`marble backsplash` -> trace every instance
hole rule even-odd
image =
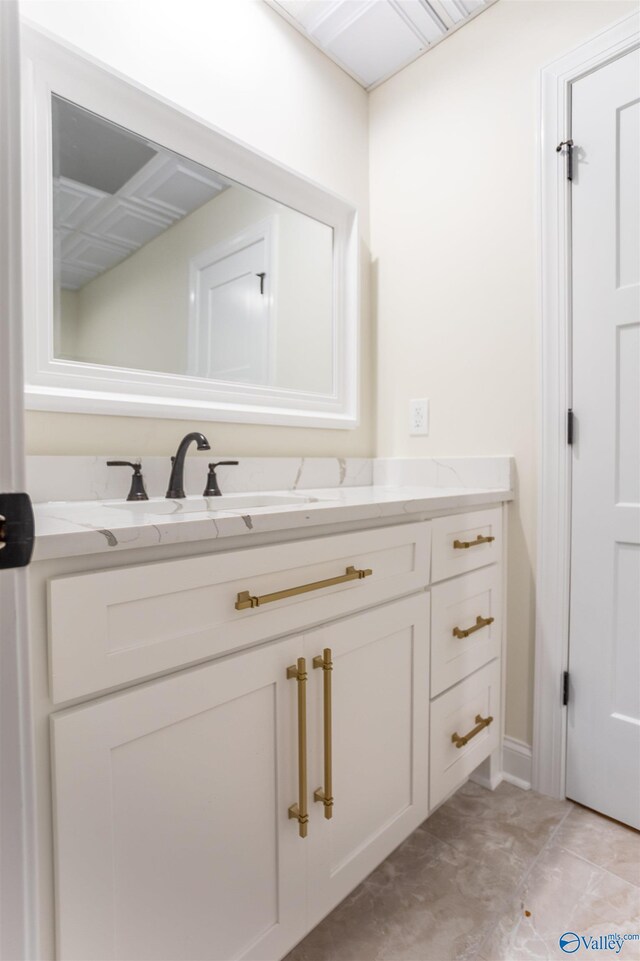
[[[199,495],[205,489],[208,461],[239,460],[239,466],[219,467],[217,473],[221,490],[225,493],[326,488],[368,487],[374,485],[386,487],[416,486],[433,488],[446,487],[504,489],[512,489],[512,457],[384,459],[342,458],[235,457],[227,454],[196,454],[191,450],[185,462],[185,489],[188,495]],[[34,503],[57,501],[74,501],[124,499],[129,491],[131,471],[125,467],[106,467],[106,460],[139,460],[135,455],[116,453],[103,456],[27,456],[27,489]],[[150,497],[162,497],[166,492],[170,471],[170,457],[142,457],[142,467],[146,490]]]
[[[514,484],[514,462],[512,456],[478,456],[473,457],[421,458],[378,458],[373,461],[373,484],[379,486],[457,487],[468,488],[506,489],[513,490]]]

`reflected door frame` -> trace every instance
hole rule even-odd
[[[573,83],[640,45],[640,15],[635,13],[619,21],[542,70],[539,97],[539,163],[538,167],[539,225],[540,382],[538,507],[534,716],[532,767],[532,787],[541,793],[558,798],[565,798],[566,775],[567,707],[563,705],[563,673],[568,670],[571,530],[571,448],[567,441],[567,412],[571,407],[571,197],[564,153],[556,153],[556,146],[571,137],[571,93]]]
[[[202,272],[220,261],[240,253],[254,244],[262,242],[264,246],[263,273],[256,276],[256,288],[264,298],[266,327],[265,336],[266,342],[265,375],[262,380],[250,381],[259,384],[273,384],[276,376],[277,328],[276,292],[277,288],[277,215],[259,220],[239,233],[191,258],[189,269],[188,369],[190,373],[200,377],[220,379],[211,372],[211,332],[206,317],[202,286]]]

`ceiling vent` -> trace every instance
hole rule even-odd
[[[493,4],[497,0],[265,0],[270,5],[367,90],[371,89],[390,77]]]

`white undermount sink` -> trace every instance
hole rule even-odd
[[[238,494],[228,494],[215,497],[186,497],[180,500],[156,498],[152,498],[147,501],[138,501],[111,503],[104,506],[114,509],[130,511],[142,515],[176,515],[216,511],[252,509],[274,506],[302,505],[317,502],[318,498],[292,494],[250,493],[240,493]]]

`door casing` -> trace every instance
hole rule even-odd
[[[38,956],[36,916],[35,799],[32,744],[27,609],[27,576],[25,568],[0,570],[0,961],[14,961]],[[18,3],[10,0],[0,4],[0,205],[2,212],[0,254],[0,490],[6,493],[24,491],[25,470],[23,418],[24,402],[22,336],[19,51]]]
[[[539,258],[540,370],[538,519],[537,546],[535,672],[532,788],[542,793],[562,799],[565,795],[566,727],[567,708],[562,705],[562,678],[569,662],[569,625],[571,518],[571,449],[567,443],[566,414],[571,405],[571,191],[563,157],[555,151],[556,145],[571,137],[571,94],[573,82],[640,46],[640,15],[633,13],[541,70],[538,183],[539,209]]]

